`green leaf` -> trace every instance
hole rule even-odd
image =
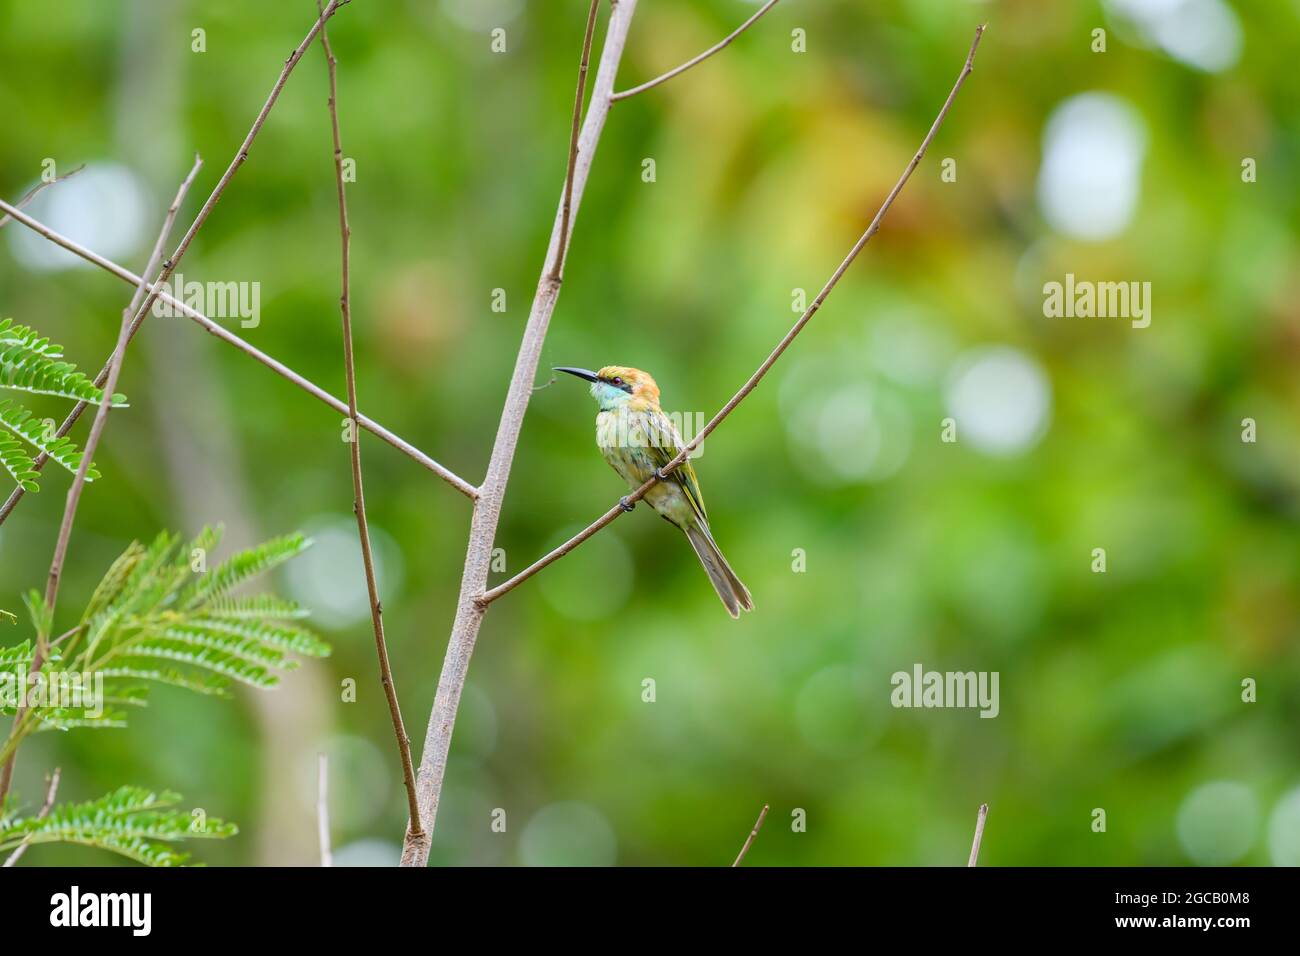
[[[75,365],[19,345],[13,345],[0,354],[0,387],[35,394],[50,395],[97,405],[103,401],[103,394],[86,375],[78,371]],[[113,407],[127,407],[125,395],[114,394],[112,401]]]
[[[24,354],[40,355],[51,358],[62,357],[62,347],[41,336],[34,330],[28,327],[15,324],[11,318],[0,320],[0,362],[8,361],[9,357]]]
[[[331,654],[331,646],[305,628],[289,623],[268,623],[256,620],[242,619],[197,618],[192,622],[196,626],[246,638],[277,648],[311,657],[325,657]]]
[[[185,839],[224,839],[239,833],[236,825],[214,818],[200,818],[174,807],[181,797],[170,792],[155,793],[144,788],[125,786],[95,801],[58,805],[45,817],[20,815],[11,810],[0,818],[0,851],[11,849],[25,842],[32,844],[63,842],[102,848],[149,866],[173,866],[186,864],[190,856],[167,845]]]
[[[178,606],[187,609],[193,609],[201,606],[208,601],[219,598],[244,581],[269,570],[297,555],[310,546],[311,542],[299,532],[270,540],[262,544],[233,555],[217,567],[207,572],[178,597]]]
[[[197,648],[186,642],[174,639],[151,638],[132,645],[130,654],[135,658],[153,658],[171,661],[210,671],[227,678],[256,687],[267,688],[275,686],[279,679],[268,672],[264,666],[254,664],[230,653],[209,648]]]
[[[27,608],[33,627],[38,635],[48,636],[52,632],[53,613],[42,594],[34,589],[30,589],[24,597],[24,603]]]
[[[56,438],[46,421],[35,418],[31,412],[12,400],[2,400],[0,404],[0,423],[39,451],[70,472],[76,473],[84,457],[74,442],[65,436]],[[101,475],[92,462],[86,473],[86,481],[93,481]]]
[[[309,616],[309,611],[294,601],[286,600],[271,594],[265,594],[248,597],[222,597],[208,603],[205,608],[205,615],[212,618],[235,620],[282,620],[302,618]]]
[[[0,465],[20,487],[29,492],[39,492],[39,485],[35,480],[40,474],[35,468],[35,462],[27,453],[24,445],[17,440],[7,431],[0,429]]]
[[[154,659],[125,657],[116,659],[113,665],[102,669],[105,679],[116,678],[126,678],[164,684],[211,696],[229,696],[230,681],[216,675],[194,674],[158,665]]]

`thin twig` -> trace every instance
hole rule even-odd
[[[359,435],[354,432],[349,443],[354,500],[353,507],[358,529],[374,636],[382,683],[397,743],[407,797],[410,821],[416,835],[421,834],[410,743],[401,714],[386,642],[365,502]],[[357,414],[357,394],[350,305],[350,228],[346,201],[340,128],[337,107],[337,63],[330,46],[322,14],[320,37],[327,61],[329,88],[329,110],[333,142],[333,154],[336,179],[341,245],[341,287],[340,304],[345,372],[349,419],[355,423]]]
[[[558,299],[561,282],[550,273],[550,263],[558,261],[565,230],[571,231],[610,106],[611,94],[637,0],[619,0],[612,7],[589,106],[581,128],[576,161],[568,169],[542,272],[518,353],[483,485],[474,507],[456,613],[425,738],[417,782],[423,838],[416,838],[408,831],[401,860],[403,866],[425,867],[442,788],[452,733],[471,658],[485,611],[474,601],[486,585],[498,521],[521,428],[536,377],[548,325]],[[564,197],[569,197],[571,211],[567,226],[564,219]]]
[[[591,0],[582,49],[572,122],[569,155],[563,194],[559,241],[551,267],[550,278],[556,282],[560,281],[569,241],[573,182],[578,153],[582,108],[599,0]]]
[[[25,208],[44,188],[67,180],[84,170],[86,164],[82,164],[66,173],[48,181],[43,180],[33,187],[13,205],[19,209]],[[0,228],[4,228],[13,218],[7,214],[0,218]]]
[[[163,262],[161,271],[149,286],[150,291],[142,297],[132,296],[141,299],[132,316],[130,308],[125,314],[104,386],[104,397],[85,445],[82,460],[69,492],[47,584],[46,602],[51,615],[57,598],[59,579],[70,535],[72,520],[90,462],[103,429],[107,410],[120,368],[123,351],[132,329],[138,327],[183,258],[198,231],[204,224],[232,178],[247,159],[249,150],[265,122],[290,74],[326,19],[336,11],[342,0],[332,0],[302,41],[287,59],[264,104],[231,162],[170,257]],[[16,748],[11,745],[11,753],[0,773],[0,801],[7,794],[12,778]],[[32,665],[34,672],[43,664],[43,649],[47,635],[38,634]],[[13,745],[20,726],[22,714],[21,707],[11,727],[9,744]],[[27,218],[19,211],[0,201],[0,208],[21,221]],[[136,288],[145,285],[144,280],[137,277]]]
[[[779,0],[768,0],[768,2],[733,32],[717,44],[672,70],[636,87],[612,94],[611,100],[615,102],[628,98],[657,86],[697,65],[715,54],[727,46],[772,8]]]
[[[318,789],[317,812],[321,867],[333,867],[333,858],[331,845],[328,800],[328,758],[325,752],[319,752],[318,757]]]
[[[971,850],[968,862],[968,867],[976,867],[979,854],[986,820],[989,808],[987,803],[980,805],[977,816],[977,821]]]
[[[71,538],[72,527],[91,463],[103,432],[124,358],[132,317],[145,295],[144,283],[142,279],[122,314],[117,341],[110,357],[108,371],[102,383],[102,395],[74,477],[68,491],[47,579],[44,601],[48,620],[53,620],[62,572]],[[173,201],[165,214],[163,224],[145,267],[145,274],[152,272],[161,260],[179,209],[202,164],[201,158],[196,154],[192,168],[180,185]],[[18,743],[27,730],[27,711],[23,701],[17,706],[7,745],[11,751],[0,773],[0,801],[7,794],[11,784]],[[38,631],[28,674],[37,674],[44,664],[49,647],[49,634]]]
[[[738,867],[749,850],[757,835],[762,825],[769,810],[769,805],[765,803],[749,835],[732,865],[733,868]]]
[[[660,475],[650,478],[623,500],[627,505],[639,501],[657,482],[677,468],[753,390],[816,313],[869,240],[876,234],[886,214],[928,149],[966,79],[973,70],[973,60],[985,27],[981,25],[977,29],[963,68],[921,145],[884,201],[869,226],[804,313],[747,381],[692,440],[686,444],[672,460],[660,470]],[[589,526],[508,580],[478,596],[475,603],[481,609],[510,591],[545,567],[564,556],[625,513],[627,509],[623,503],[607,511]]]
[[[165,243],[184,197],[202,165],[201,159],[196,155],[195,163],[166,213],[165,224],[165,233],[160,233],[144,271],[145,275],[151,273],[161,261]],[[83,401],[78,401],[55,432],[55,439],[65,436],[79,419],[90,403]],[[18,485],[0,508],[0,525],[6,520],[9,514],[27,491]],[[141,297],[147,290],[145,280],[136,276],[136,290],[128,308],[134,314]],[[109,357],[93,383],[98,389],[104,386],[111,370],[113,353]],[[148,313],[141,315],[138,322],[133,321],[127,334],[126,345],[130,344]],[[34,460],[32,469],[40,473],[48,460],[48,455],[42,451]],[[13,218],[10,214],[6,219]]]
[[[156,297],[172,310],[184,315],[213,335],[238,349],[340,414],[348,415],[348,405],[219,324],[164,290]],[[9,211],[15,220],[63,248],[133,286],[137,286],[145,280],[128,269],[92,251],[0,200],[0,211]],[[472,499],[479,493],[475,487],[403,439],[364,415],[357,415],[358,424],[431,471],[458,491]],[[15,490],[0,508],[0,525],[24,495],[21,488]],[[71,429],[86,406],[83,402],[73,409],[56,434],[61,436]],[[99,387],[107,376],[107,364],[95,381]],[[39,471],[48,460],[43,456],[38,456],[35,467]],[[133,321],[131,332],[132,337],[144,319],[143,314],[138,321]],[[152,291],[158,286],[148,282],[147,287]]]
[[[45,800],[36,817],[38,821],[44,819],[52,809],[60,782],[61,770],[56,767],[48,779],[48,785]],[[14,867],[22,857],[33,838],[34,834],[29,833],[4,862],[3,867]]]
[[[303,40],[287,59],[266,100],[237,152],[171,256],[164,261],[162,270],[152,282],[147,284],[148,294],[135,311],[125,331],[125,340],[130,341],[180,263],[198,231],[204,224],[232,178],[247,159],[251,147],[279,96],[290,74],[325,21],[337,10],[344,0],[331,0]],[[15,491],[0,512],[1,523],[22,496]],[[0,208],[14,218],[29,225],[34,221],[26,219],[12,207],[0,200]],[[59,243],[71,251],[77,252],[65,243]],[[144,280],[138,279],[133,284],[139,286]],[[47,231],[42,233],[52,238]]]

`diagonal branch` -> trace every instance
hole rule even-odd
[[[43,180],[33,187],[21,198],[14,204],[16,208],[21,209],[26,207],[43,189],[71,178],[85,169],[85,163],[49,181]],[[4,228],[13,218],[7,214],[0,218],[0,228]]]
[[[303,40],[287,59],[263,106],[257,115],[239,149],[174,251],[162,264],[162,270],[152,283],[147,284],[148,294],[135,310],[123,331],[123,347],[131,340],[188,249],[198,231],[206,221],[234,175],[247,159],[249,150],[265,122],[290,74],[323,24],[345,0],[331,0]],[[0,200],[0,208],[11,217],[30,226],[33,222],[14,207]],[[22,497],[15,491],[0,511],[1,523]],[[95,262],[65,243],[59,243],[90,261]],[[132,285],[145,286],[144,280],[136,278]],[[68,429],[77,418],[69,416]],[[50,239],[52,231],[41,232]],[[73,411],[77,417],[82,413],[83,409]],[[106,365],[104,376],[111,373]]]
[[[45,799],[36,817],[38,821],[47,817],[53,806],[59,786],[61,773],[60,768],[56,767],[48,779],[47,791]],[[7,868],[15,866],[25,853],[32,840],[33,834],[29,833],[4,862],[3,867]]]
[[[973,70],[973,62],[985,25],[977,28],[963,68],[925,138],[865,231],[807,309],[748,380],[693,439],[654,477],[645,482],[622,501],[629,505],[638,502],[658,481],[672,473],[731,413],[753,390],[816,313],[869,240],[876,234],[886,214],[928,149],[966,79]],[[474,601],[482,609],[550,564],[566,555],[629,510],[620,502],[585,529],[513,577],[479,595]]]
[[[739,867],[758,834],[769,811],[769,805],[765,804],[760,813],[749,835],[732,865],[733,868]]]
[[[408,810],[414,835],[421,835],[419,815],[409,737],[404,727],[387,648],[366,511],[359,436],[354,430],[349,443],[354,500],[353,507],[358,529],[374,636],[382,683],[396,739],[408,801]],[[357,393],[350,304],[350,228],[347,209],[340,129],[337,106],[337,62],[329,43],[322,13],[320,36],[327,62],[329,87],[329,104],[341,241],[341,285],[340,306],[349,420],[355,423],[357,416]],[[322,822],[322,839],[327,840],[328,834]]]
[[[44,600],[46,620],[52,622],[73,525],[89,469],[105,427],[125,353],[131,317],[145,294],[143,279],[122,314],[119,333],[104,382],[102,396],[76,472],[68,492],[48,576]],[[145,268],[146,273],[157,267],[184,197],[202,165],[202,160],[196,155],[193,167],[182,182],[168,211]],[[8,740],[10,754],[0,772],[0,802],[8,792],[12,779],[18,743],[30,729],[25,702],[20,702],[16,709]],[[45,663],[49,650],[49,632],[39,629],[28,674],[38,674]]]
[[[618,0],[612,7],[587,114],[576,141],[571,139],[565,181],[540,279],[515,364],[486,475],[474,507],[457,609],[428,725],[417,781],[421,825],[426,834],[417,838],[409,828],[401,857],[402,866],[427,866],[431,834],[439,804],[453,728],[470,661],[485,611],[475,600],[486,585],[494,539],[516,446],[538,368],[547,329],[560,292],[559,270],[551,264],[563,265],[563,256],[610,107],[613,86],[637,0]],[[588,61],[592,32],[586,32],[581,62]],[[585,68],[580,68],[579,87],[585,82]]]
[[[615,93],[611,97],[612,102],[620,101],[655,87],[701,63],[727,46],[772,8],[779,0],[767,0],[769,1],[733,32],[717,44],[672,70],[636,87]]]
[[[323,24],[338,8],[344,0],[331,0],[302,41],[287,59],[265,102],[235,156],[170,257],[163,262],[161,271],[148,288],[148,294],[141,294],[146,285],[143,279],[136,277],[137,294],[124,314],[117,342],[104,383],[104,396],[84,448],[82,460],[69,492],[46,588],[47,613],[52,616],[57,597],[60,576],[75,513],[87,471],[102,432],[126,345],[133,329],[138,327],[160,294],[162,287],[170,278],[232,178],[247,159],[249,149],[265,122],[290,74]],[[0,801],[8,793],[16,756],[11,745],[9,758],[0,772]],[[49,634],[37,634],[37,644],[32,663],[33,673],[40,669]],[[9,741],[12,745],[22,729],[23,715],[20,709],[11,727]],[[19,221],[27,220],[23,213],[1,201],[0,208]],[[144,271],[153,272],[152,266]]]
[[[157,298],[172,310],[185,315],[211,334],[233,346],[341,414],[348,415],[347,404],[180,300],[163,290]],[[0,210],[8,213],[17,221],[53,242],[135,287],[146,281],[142,277],[88,249],[0,200]],[[478,495],[475,487],[403,439],[364,415],[357,415],[358,424],[419,463],[466,496],[472,499]],[[69,431],[86,407],[83,402],[74,408],[57,433],[60,437]],[[24,494],[18,488],[0,508],[1,525]],[[144,320],[144,315],[133,321],[130,336],[134,336]],[[108,373],[106,365],[95,381],[99,387]],[[43,456],[36,459],[37,470],[44,466],[46,460]],[[152,291],[157,287],[157,283],[147,283],[147,288]]]
[[[585,89],[599,0],[591,0],[584,37],[572,121],[569,157],[564,188],[558,246],[551,266],[550,279],[558,283],[561,279],[569,239],[573,186],[578,153],[578,144]]]
[[[982,841],[983,834],[989,808],[987,803],[980,805],[977,815],[977,821],[971,850],[968,862],[968,867],[976,867]]]

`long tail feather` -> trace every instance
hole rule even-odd
[[[684,530],[721,600],[733,618],[738,618],[741,609],[748,611],[753,610],[753,603],[749,591],[739,579],[728,563],[705,527],[694,525]]]

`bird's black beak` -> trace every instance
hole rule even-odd
[[[570,367],[553,367],[553,371],[565,372],[590,382],[596,382],[600,380],[594,372],[580,368]]]

